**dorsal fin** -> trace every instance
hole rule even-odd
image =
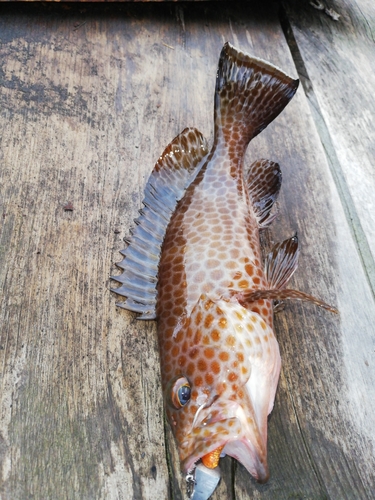
[[[275,245],[265,259],[265,272],[267,281],[270,289],[283,289],[287,284],[298,267],[299,252],[297,235],[294,236]]]
[[[125,257],[118,265],[123,271],[122,275],[110,277],[119,282],[122,286],[110,290],[127,298],[117,306],[142,314],[138,319],[154,319],[157,299],[157,277],[161,248],[167,227],[178,202],[183,196],[186,189],[198,172],[203,160],[208,153],[206,141],[200,132],[193,128],[185,128],[167,147],[156,163],[145,188],[144,208],[140,210],[140,217],[135,220],[136,225],[127,241],[128,247],[120,253]]]
[[[280,168],[278,164],[269,160],[259,159],[252,164],[249,168],[246,179],[249,193],[257,220],[260,228],[264,228],[273,221],[277,214],[271,215],[270,212],[278,196],[280,189],[282,180],[282,176]]]

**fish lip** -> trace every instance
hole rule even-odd
[[[196,463],[205,455],[215,450],[220,447],[223,447],[222,453],[226,454],[239,461],[257,481],[262,484],[268,481],[269,477],[269,471],[267,461],[267,449],[266,444],[259,435],[260,440],[250,438],[242,424],[241,419],[236,416],[222,418],[224,417],[218,415],[206,422],[205,429],[215,431],[215,424],[232,420],[234,424],[232,428],[233,432],[232,436],[221,435],[213,433],[207,437],[197,435],[192,431],[187,437],[185,448],[189,449],[193,442],[193,450],[188,456],[182,457],[181,463],[182,469],[186,472],[191,471]],[[210,446],[205,446],[205,442],[210,442]],[[180,448],[180,453],[183,454],[183,449]],[[204,432],[201,424],[200,429]]]
[[[269,478],[269,470],[267,462],[267,459],[261,460],[259,453],[254,453],[253,447],[249,445],[249,441],[245,438],[222,439],[215,439],[211,445],[205,449],[204,453],[196,453],[193,451],[182,463],[183,470],[187,473],[191,471],[199,460],[205,455],[213,451],[222,446],[224,447],[222,453],[232,457],[241,463],[256,480],[258,483],[263,484],[267,482]],[[247,460],[240,456],[230,449],[230,446],[238,442],[241,442],[248,451],[248,458]],[[205,441],[202,439],[198,441],[198,445]]]

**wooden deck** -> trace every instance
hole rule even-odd
[[[225,40],[300,77],[303,85],[282,115],[251,143],[248,160],[263,156],[280,162],[283,172],[283,185],[279,203],[279,215],[265,239],[279,241],[298,231],[302,252],[293,285],[339,307],[339,318],[309,304],[289,303],[275,318],[283,365],[275,407],[269,422],[269,458],[271,478],[267,485],[257,485],[242,467],[227,457],[220,462],[224,477],[212,498],[216,500],[351,499],[375,499],[375,127],[375,6],[373,0],[327,0],[326,5],[341,16],[338,21],[303,0],[291,0],[281,5],[267,2],[106,4],[0,4],[0,336],[0,428],[0,499],[120,499],[183,499],[185,489],[169,428],[164,425],[155,322],[137,322],[134,314],[116,308],[109,280],[131,223],[141,205],[143,187],[159,154],[171,139],[186,126],[196,126],[212,141],[213,128],[213,95],[218,54]]]

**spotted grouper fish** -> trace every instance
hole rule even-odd
[[[202,134],[193,128],[187,128],[170,143],[158,160],[145,189],[144,206],[123,252],[124,260],[119,264],[124,273],[113,278],[122,284],[113,291],[127,298],[120,306],[141,314],[140,319],[157,319],[165,410],[178,446],[182,469],[188,473],[201,460],[206,468],[216,468],[221,454],[226,454],[238,460],[261,483],[270,477],[267,462],[267,417],[272,410],[281,366],[279,348],[273,326],[273,301],[291,298],[308,300],[333,311],[330,306],[302,292],[285,288],[297,266],[298,242],[296,235],[276,245],[262,263],[259,232],[274,219],[271,209],[280,189],[281,175],[279,165],[269,160],[257,160],[248,168],[244,168],[244,155],[249,142],[277,117],[296,92],[299,82],[267,62],[250,56],[226,43],[221,52],[216,80],[214,116],[214,141],[210,151]]]

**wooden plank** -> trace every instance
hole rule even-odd
[[[108,291],[108,278],[123,246],[122,239],[141,205],[143,187],[154,162],[168,141],[187,125],[197,126],[208,138],[212,138],[212,100],[218,54],[225,39],[296,74],[273,5],[253,7],[234,3],[219,8],[198,3],[184,6],[158,4],[96,7],[89,13],[72,8],[1,5],[1,50],[1,199],[3,218],[0,236],[1,329],[2,403],[1,421],[2,495],[6,498],[96,498],[121,499],[182,498],[184,487],[172,439],[165,449],[155,323],[137,322],[133,314],[115,309],[115,299]],[[283,373],[269,432],[271,479],[266,486],[257,485],[242,468],[227,458],[222,462],[223,480],[213,496],[214,500],[254,498],[370,498],[375,460],[371,454],[374,423],[374,347],[372,331],[375,315],[375,306],[302,89],[285,112],[254,141],[248,157],[265,156],[280,161],[284,174],[279,218],[265,240],[281,240],[298,230],[302,248],[301,262],[295,285],[339,306],[341,314],[338,319],[308,305],[289,304],[276,320],[283,360]]]
[[[314,9],[311,4],[302,5],[298,0],[287,1],[287,9],[291,25],[291,34],[297,43],[295,55],[303,83],[306,88],[320,135],[330,161],[331,169],[352,228],[353,235],[357,243],[370,284],[375,295],[375,226],[373,218],[375,211],[375,173],[373,162],[375,151],[375,132],[372,123],[375,112],[375,103],[373,97],[375,85],[375,76],[372,68],[375,57],[375,3],[371,0],[342,0],[329,2],[329,8],[340,16],[337,22],[323,10]]]

